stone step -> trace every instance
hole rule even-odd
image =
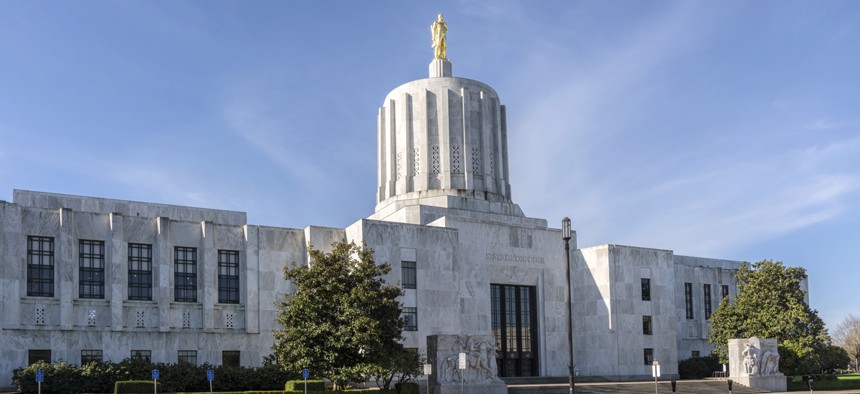
[[[657,382],[656,391],[654,382],[622,382],[600,383],[577,383],[575,387],[575,393],[579,394],[592,393],[614,393],[647,394],[655,393],[660,394],[668,394],[672,393],[670,382],[666,381]],[[725,380],[677,380],[676,394],[723,394],[728,393],[728,386]],[[538,384],[508,384],[508,394],[569,394],[568,384],[548,383]],[[732,394],[764,393],[765,391],[748,388],[738,384],[733,384]]]

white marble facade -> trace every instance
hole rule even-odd
[[[403,305],[415,311],[415,330],[404,331],[403,345],[425,351],[428,335],[494,336],[493,289],[532,301],[528,311],[535,319],[527,327],[534,339],[524,351],[532,361],[520,374],[540,376],[567,376],[567,347],[564,250],[560,230],[547,226],[547,220],[527,217],[511,199],[505,109],[495,91],[484,83],[450,76],[450,64],[446,74],[403,84],[388,95],[379,111],[377,211],[344,229],[307,226],[303,230],[247,225],[245,213],[219,210],[15,190],[12,203],[0,201],[0,370],[7,371],[27,365],[30,350],[51,350],[51,359],[80,363],[82,350],[101,350],[104,360],[120,361],[136,350],[150,350],[153,362],[177,362],[179,350],[196,350],[196,362],[222,363],[222,351],[239,351],[242,366],[256,366],[271,352],[276,300],[291,288],[281,275],[285,263],[308,263],[308,244],[325,249],[337,240],[363,242],[375,251],[376,261],[391,263],[390,283],[402,283],[404,262],[415,263],[415,285],[405,290]],[[724,284],[733,297],[738,262],[673,255],[673,251],[607,244],[578,250],[575,232],[571,241],[575,360],[579,375],[604,376],[612,380],[650,377],[649,350],[667,377],[677,373],[677,360],[709,353],[704,288],[710,286],[710,309],[717,310]],[[53,296],[27,296],[28,236],[50,237],[54,240]],[[104,241],[104,297],[93,299],[79,297],[79,240]],[[152,245],[152,300],[128,300],[128,243]],[[187,246],[197,251],[197,302],[177,302],[174,298],[174,248]],[[239,303],[218,303],[218,256],[221,249],[239,252]],[[11,374],[0,374],[0,387],[9,386]],[[643,278],[648,280],[648,297],[643,297]],[[692,317],[687,316],[687,298],[691,298]]]

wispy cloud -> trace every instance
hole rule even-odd
[[[856,126],[860,126],[860,120],[836,121],[825,119],[819,119],[805,125],[806,130],[821,130],[838,129]]]

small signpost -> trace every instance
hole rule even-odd
[[[44,371],[40,369],[41,370],[37,370],[36,375],[36,381],[38,385],[38,393],[41,394],[41,384],[44,380]]]
[[[427,376],[427,394],[430,394],[430,376],[432,373],[432,364],[426,362],[423,366],[424,371],[423,371],[425,376]]]
[[[658,392],[658,379],[661,375],[659,362],[655,360],[652,365],[652,376],[654,377],[655,381],[655,394]]]
[[[154,393],[157,394],[157,382],[159,378],[160,374],[158,369],[153,369],[152,372],[152,378],[154,386]]]
[[[304,381],[304,393],[307,394],[307,381],[309,377],[309,369],[305,368],[302,370],[302,374]]]
[[[213,391],[214,371],[215,370],[210,369],[208,370],[207,371],[207,380],[209,381],[210,389],[210,393],[214,392]]]
[[[465,378],[465,371],[467,367],[467,361],[465,352],[460,352],[458,356],[458,368],[460,372],[461,388],[461,394],[465,394],[464,386]]]

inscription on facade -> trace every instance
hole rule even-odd
[[[486,257],[487,260],[496,261],[522,262],[529,263],[542,264],[546,261],[543,257],[535,256],[523,256],[507,254],[487,252]]]

